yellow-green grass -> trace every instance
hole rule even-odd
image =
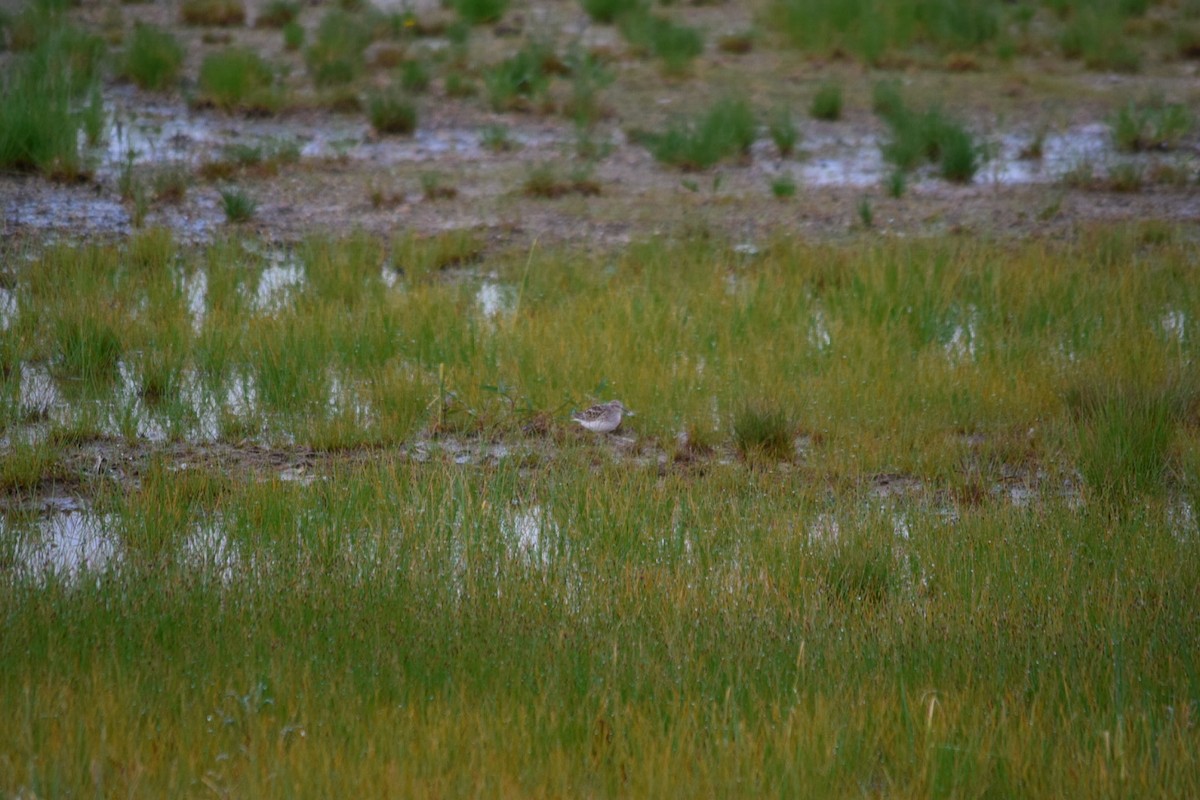
[[[1076,468],[1095,478],[1111,471],[1096,459],[1137,466],[1139,488],[1177,486],[1179,456],[1195,439],[1197,384],[1192,330],[1198,315],[1196,244],[1185,231],[1149,225],[1080,232],[1070,242],[991,243],[958,239],[892,242],[862,236],[847,244],[810,244],[782,239],[747,257],[714,240],[647,242],[604,256],[542,251],[484,256],[475,237],[315,239],[287,251],[230,238],[198,251],[177,249],[161,230],[142,234],[129,245],[53,245],[15,273],[18,314],[11,324],[5,362],[46,366],[70,401],[111,412],[130,407],[130,374],[147,413],[186,438],[197,436],[201,406],[242,416],[273,445],[399,445],[443,425],[444,399],[451,397],[459,433],[504,436],[519,433],[531,414],[547,415],[564,431],[570,407],[617,397],[639,412],[631,430],[666,447],[684,429],[733,448],[737,413],[750,401],[760,414],[787,419],[811,445],[797,461],[830,480],[855,480],[884,470],[952,484],[977,464],[1070,480]],[[440,272],[459,263],[491,274],[486,286],[462,270]],[[1147,426],[1113,426],[1103,421],[1126,417],[1125,407]],[[1139,455],[1121,455],[1128,435]],[[1112,405],[1107,387],[1123,387]]]
[[[1166,503],[1149,503],[1124,519],[1052,501],[1024,510],[991,500],[948,517],[938,506],[829,493],[790,474],[717,464],[705,476],[661,475],[652,467],[600,466],[578,449],[539,469],[413,464],[382,455],[367,465],[339,467],[307,487],[283,480],[231,481],[221,472],[151,464],[137,485],[114,485],[95,508],[123,557],[95,575],[37,579],[10,568],[0,575],[0,703],[0,788],[5,794],[187,796],[218,792],[266,797],[423,794],[688,796],[958,796],[1190,796],[1200,790],[1195,715],[1198,622],[1193,583],[1200,559],[1195,521],[1179,526]],[[10,517],[0,538],[9,564],[36,525]],[[185,543],[215,533],[224,540],[202,557]]]

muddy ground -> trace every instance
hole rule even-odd
[[[1172,151],[1126,155],[1115,151],[1108,123],[1122,105],[1154,96],[1200,108],[1200,62],[1158,53],[1151,44],[1140,74],[1095,73],[1032,42],[1012,60],[916,53],[893,59],[889,69],[875,69],[849,59],[805,57],[767,30],[763,2],[673,6],[665,13],[705,32],[706,50],[685,75],[665,74],[660,62],[638,55],[613,27],[593,24],[574,1],[515,2],[500,24],[474,28],[466,46],[467,72],[478,77],[475,97],[450,97],[444,84],[450,44],[443,35],[376,43],[366,57],[375,65],[351,94],[389,83],[394,73],[381,51],[429,63],[433,83],[418,100],[419,126],[413,136],[377,136],[362,112],[336,113],[307,77],[302,52],[285,51],[280,31],[253,27],[261,6],[249,5],[246,25],[220,29],[182,26],[177,4],[126,5],[87,3],[72,12],[76,20],[116,41],[141,20],[171,29],[187,45],[185,76],[178,90],[150,94],[114,78],[103,93],[111,124],[106,143],[91,153],[95,172],[88,182],[67,185],[31,175],[0,174],[0,230],[6,238],[66,235],[125,235],[137,225],[167,225],[185,239],[205,241],[227,230],[288,242],[317,231],[430,232],[456,228],[476,229],[497,246],[527,247],[533,241],[603,249],[648,236],[706,231],[749,244],[779,233],[834,238],[865,228],[862,209],[869,204],[871,228],[882,235],[956,234],[983,236],[1064,235],[1082,224],[1147,219],[1200,222],[1200,139],[1194,131]],[[884,186],[891,169],[879,154],[888,128],[871,110],[871,89],[879,80],[898,80],[913,108],[936,104],[969,124],[987,158],[970,184],[947,183],[927,167],[911,176],[903,197],[891,198]],[[790,108],[802,135],[797,154],[782,159],[764,128],[749,157],[692,174],[658,163],[630,132],[663,129],[671,120],[700,113],[713,99],[734,94],[748,99],[764,120],[773,109]],[[565,112],[571,90],[569,78],[558,78],[533,110],[496,113],[483,95],[482,75],[530,40],[552,41],[559,53],[580,46],[604,60],[613,81],[599,93],[602,117],[587,133],[593,157],[580,157],[580,132]],[[283,69],[289,107],[275,116],[253,117],[194,107],[195,77],[204,55],[232,44],[249,46]],[[268,147],[283,140],[299,147],[297,161],[213,178],[203,165],[220,160],[230,144]],[[155,171],[170,166],[188,172],[190,185],[182,200],[149,202],[141,208],[121,194],[133,152],[132,173],[148,183]],[[590,191],[549,198],[527,196],[522,187],[539,164],[565,180],[582,169]],[[813,121],[806,112],[818,85],[839,82],[845,94],[845,115],[837,122]],[[219,191],[234,185],[259,202],[252,221],[235,226],[225,220]],[[453,22],[455,15],[433,3],[407,4],[431,31]],[[1133,164],[1141,180],[1117,192],[1105,177],[1117,164]],[[516,148],[498,153],[484,145],[487,126],[504,126]],[[735,54],[720,49],[720,36],[751,32],[750,52]],[[792,198],[775,199],[769,184],[789,175],[798,187]],[[299,19],[311,33],[326,8],[306,6]],[[427,198],[423,189],[432,173],[452,197]],[[1042,140],[1041,157],[1028,158],[1029,144]],[[1092,172],[1092,181],[1071,180],[1082,169]]]

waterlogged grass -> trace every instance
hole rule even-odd
[[[727,98],[716,102],[706,114],[695,119],[675,121],[662,133],[636,132],[632,136],[646,145],[657,160],[684,170],[704,170],[729,157],[747,155],[757,135],[757,124],[753,110],[744,100]]]
[[[3,341],[5,428],[0,488],[10,505],[0,524],[0,790],[4,795],[189,795],[198,785],[235,796],[543,795],[856,796],[864,789],[900,796],[1196,795],[1198,613],[1194,601],[1200,542],[1195,516],[1200,385],[1195,371],[1199,257],[1185,230],[1149,225],[1077,231],[1067,242],[891,241],[864,235],[846,244],[766,243],[751,257],[713,239],[639,242],[617,253],[491,252],[480,235],[316,238],[282,251],[239,235],[194,249],[153,228],[122,244],[57,244],[9,257],[16,308]],[[104,447],[114,434],[139,445],[147,418],[175,438],[216,437],[218,444],[79,464],[78,446]],[[579,432],[565,410],[615,396],[638,411],[619,439]],[[19,386],[41,369],[69,405],[23,423]],[[52,518],[12,510],[61,482],[78,488],[86,508]],[[471,437],[509,451],[474,467],[454,464],[454,443]],[[1013,476],[1040,489],[1028,507],[1006,500]],[[930,491],[892,495],[871,488],[909,479]],[[673,462],[638,449],[659,442]],[[275,457],[302,465],[279,475]],[[486,281],[462,275],[479,262]]]
[[[468,231],[379,242],[363,236],[282,250],[234,238],[199,251],[176,248],[164,231],[148,231],[128,246],[52,246],[15,273],[16,308],[5,359],[17,376],[25,365],[47,369],[70,405],[54,425],[69,426],[86,405],[109,420],[138,413],[130,393],[165,427],[185,437],[222,437],[199,422],[214,415],[233,423],[225,427],[275,444],[341,448],[357,442],[393,446],[440,427],[446,402],[462,435],[520,436],[536,414],[550,420],[538,429],[558,435],[571,429],[565,410],[615,396],[639,411],[632,429],[667,449],[681,431],[697,431],[735,452],[741,437],[733,425],[748,396],[765,400],[813,444],[793,460],[834,483],[883,472],[910,475],[949,488],[969,481],[972,470],[994,477],[1012,472],[1054,484],[1094,487],[1103,496],[1135,470],[1134,493],[1173,491],[1191,482],[1184,468],[1196,431],[1193,328],[1198,310],[1195,243],[1170,228],[1133,226],[1079,234],[1069,243],[1034,242],[1014,247],[955,241],[881,243],[866,238],[844,246],[774,242],[748,258],[719,241],[647,242],[607,258],[550,252],[490,253],[481,237]],[[1152,417],[1145,434],[1134,419],[1127,435],[1105,420],[1131,419],[1124,406]],[[1174,387],[1167,414],[1149,387]],[[1116,406],[1095,393],[1103,386],[1124,386]],[[485,263],[489,286],[469,277]],[[863,226],[874,214],[864,199]]]
[[[721,467],[703,477],[659,476],[655,469],[591,465],[588,457],[567,455],[552,470],[414,465],[380,457],[369,465],[344,467],[308,486],[278,479],[233,481],[217,470],[150,464],[138,485],[98,499],[95,518],[117,554],[87,577],[35,579],[9,569],[0,578],[4,609],[0,656],[0,789],[9,794],[126,794],[186,795],[200,784],[247,796],[475,794],[856,796],[868,784],[894,795],[1111,796],[1138,786],[1175,797],[1196,793],[1194,702],[1196,542],[1173,535],[1166,509],[1154,505],[1123,521],[1053,503],[1035,511],[994,503],[964,509],[956,519],[918,505],[830,503],[825,490],[774,472]],[[9,557],[45,536],[36,524],[10,517],[2,524]]]

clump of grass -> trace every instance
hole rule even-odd
[[[428,201],[432,201],[454,199],[458,194],[458,189],[453,185],[448,183],[444,175],[435,171],[425,171],[419,177],[423,198]]]
[[[18,52],[8,59],[0,73],[0,168],[39,172],[55,179],[72,181],[85,177],[90,171],[79,150],[81,132],[93,144],[99,141],[103,128],[104,114],[98,86],[98,69],[104,53],[104,41],[69,24],[57,10],[32,7],[16,19],[29,24],[28,42],[16,37],[18,30],[10,30],[10,46]]]
[[[31,442],[17,441],[6,449],[5,456],[0,462],[0,495],[22,495],[31,494],[36,491],[45,483],[69,477],[69,472],[62,461],[60,452],[52,443],[43,441]]]
[[[600,184],[594,180],[586,169],[576,171],[565,177],[561,176],[559,169],[552,163],[546,162],[532,166],[527,174],[522,186],[522,193],[528,197],[552,199],[574,194],[585,196],[599,195],[601,191]]]
[[[275,83],[274,69],[257,53],[245,48],[235,47],[207,55],[201,64],[198,81],[199,91],[196,101],[202,105],[212,105],[226,111],[240,110],[245,112],[274,113],[282,106],[282,95]]]
[[[410,135],[416,131],[418,115],[415,103],[404,93],[396,89],[372,92],[367,101],[367,115],[374,129],[382,134]]]
[[[65,316],[58,321],[55,331],[55,368],[63,374],[79,380],[86,386],[109,383],[116,377],[123,348],[122,341],[116,330],[105,321],[93,315]]]
[[[261,28],[277,28],[281,29],[297,21],[300,11],[299,4],[290,0],[269,0],[258,15],[255,21],[255,26]]]
[[[1111,6],[1103,9],[1104,3],[1092,8],[1081,6],[1071,16],[1059,37],[1060,52],[1067,58],[1081,59],[1088,68],[1130,73],[1138,71],[1141,67],[1142,56],[1125,33],[1122,18]]]
[[[885,181],[885,188],[889,197],[895,198],[899,198],[903,196],[907,188],[907,175],[903,170],[894,168]]]
[[[861,224],[864,229],[870,229],[873,227],[874,217],[873,205],[868,197],[862,197],[857,206],[857,214]]]
[[[648,146],[655,158],[664,163],[686,170],[703,170],[730,156],[747,155],[756,136],[757,123],[753,112],[744,100],[727,98],[718,101],[704,116],[692,121],[679,121],[669,126],[662,134],[642,133],[635,136]]]
[[[937,106],[920,113],[907,107],[894,84],[882,83],[876,86],[874,103],[876,111],[889,125],[891,137],[883,146],[884,158],[901,170],[910,171],[925,162],[937,163],[942,178],[957,182],[970,182],[979,169],[981,150],[971,135],[960,122],[946,116]]]
[[[532,103],[545,95],[553,75],[566,71],[550,46],[537,40],[529,43],[514,55],[489,69],[483,77],[489,103],[494,111],[528,110]]]
[[[773,196],[779,199],[788,199],[795,196],[797,189],[795,180],[789,175],[786,174],[772,179],[770,186]]]
[[[519,145],[512,137],[508,128],[498,124],[491,124],[484,126],[481,136],[481,145],[492,152],[510,152],[517,149]]]
[[[832,82],[826,82],[819,87],[810,104],[809,113],[815,119],[827,121],[836,121],[842,117],[843,95],[840,84]]]
[[[646,4],[645,0],[580,0],[581,5],[592,21],[602,24],[613,24],[625,15],[643,11]]]
[[[371,40],[371,31],[359,17],[338,9],[333,9],[326,13],[316,29],[314,40],[305,53],[306,64],[314,83],[320,87],[344,85],[356,80],[363,72],[365,65],[365,51]]]
[[[476,83],[472,76],[460,70],[452,70],[445,75],[444,82],[444,91],[449,98],[464,98],[474,96],[477,90]]]
[[[475,231],[468,229],[455,229],[428,236],[406,234],[393,240],[391,247],[391,261],[397,271],[410,280],[421,280],[433,274],[447,269],[466,266],[476,262],[482,256],[485,243]]]
[[[122,74],[143,89],[160,90],[168,88],[176,83],[182,67],[184,52],[176,37],[169,32],[152,25],[138,23],[134,28],[131,39],[124,55],[121,70]]]
[[[1193,125],[1193,118],[1186,106],[1178,103],[1168,103],[1160,98],[1154,98],[1144,103],[1130,103],[1121,108],[1110,120],[1110,127],[1117,150],[1128,152],[1139,152],[1153,150],[1170,150],[1178,147],[1181,140],[1191,132]]]
[[[694,28],[676,24],[665,18],[648,12],[634,12],[621,17],[619,27],[626,40],[635,48],[662,60],[664,67],[671,73],[684,73],[693,60],[704,51],[704,39],[700,31]]]
[[[252,218],[257,210],[258,202],[241,189],[236,188],[220,189],[219,191],[222,201],[222,207],[228,221],[232,223],[240,223],[248,221]]]
[[[413,93],[423,93],[428,90],[431,79],[429,70],[425,63],[417,58],[405,62],[400,69],[400,85],[407,91]]]
[[[305,29],[297,22],[291,22],[284,25],[282,29],[285,50],[292,52],[299,50],[304,45],[305,35]]]
[[[778,151],[781,158],[787,158],[793,154],[799,139],[799,131],[794,122],[790,109],[783,107],[777,109],[771,116],[768,123],[768,131]]]
[[[1200,408],[1200,393],[1194,381],[1177,376],[1164,380],[1135,381],[1124,380],[1089,383],[1074,386],[1067,392],[1066,401],[1076,420],[1081,472],[1087,485],[1105,502],[1123,502],[1135,497],[1161,492],[1171,461],[1171,445],[1178,426]]]
[[[477,25],[493,23],[499,20],[508,8],[509,0],[450,0],[450,5],[463,21],[470,25]]]
[[[241,25],[245,22],[245,9],[241,0],[183,0],[180,6],[180,17],[184,24],[202,26],[214,26],[227,27]]]
[[[592,54],[576,49],[569,54],[566,63],[571,79],[571,95],[562,112],[572,118],[578,127],[590,127],[602,116],[603,112],[599,97],[602,90],[612,82],[613,74]]]
[[[773,0],[768,12],[771,25],[801,50],[826,55],[850,53],[872,64],[879,64],[890,54],[905,51],[918,44],[925,44],[941,52],[961,52],[978,50],[994,42],[1001,31],[997,6],[984,0],[964,0],[950,4],[936,0],[856,0],[852,2],[831,2],[827,0]]]
[[[793,443],[794,425],[786,412],[782,409],[761,404],[747,404],[740,408],[734,415],[732,432],[735,445],[744,458],[765,457],[780,460],[789,460],[793,454]]]
[[[187,187],[191,186],[192,178],[186,167],[181,164],[165,164],[155,169],[150,178],[150,186],[158,203],[180,203],[187,195]]]

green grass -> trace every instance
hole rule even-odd
[[[735,445],[740,453],[747,458],[762,456],[783,460],[791,457],[793,450],[793,424],[783,409],[766,407],[761,404],[749,404],[736,411],[732,424],[732,434]]]
[[[584,10],[593,21],[602,24],[612,24],[618,21],[623,15],[645,11],[645,0],[580,0],[580,4]]]
[[[237,188],[219,190],[222,203],[222,208],[229,222],[238,223],[250,220],[257,210],[258,202],[242,190]]]
[[[278,87],[272,66],[255,51],[241,47],[232,47],[207,55],[202,62],[198,78],[198,93],[196,101],[202,104],[210,104],[226,111],[236,110],[251,113],[272,113],[279,110],[283,102],[282,90]]]
[[[686,72],[695,58],[702,54],[704,49],[704,40],[702,32],[695,28],[675,23],[664,17],[642,10],[623,15],[618,20],[621,33],[634,48],[661,60],[665,69],[670,73],[680,74]]]
[[[494,111],[527,110],[533,107],[545,97],[554,74],[565,71],[565,66],[561,63],[550,45],[540,41],[531,41],[512,56],[493,66],[485,72],[484,83],[489,104]]]
[[[155,26],[144,24],[136,24],[123,59],[122,74],[141,88],[151,90],[163,90],[171,87],[177,82],[182,68],[184,53],[183,48],[173,34]]]
[[[496,22],[503,16],[509,5],[509,0],[450,0],[449,5],[459,16],[461,20],[470,25],[478,25]]]
[[[894,83],[882,82],[875,86],[873,103],[877,114],[884,118],[890,129],[890,137],[882,146],[884,158],[899,170],[912,171],[924,163],[937,164],[940,176],[953,182],[968,183],[972,181],[982,162],[982,148],[962,123],[948,116],[935,106],[922,111],[914,111],[907,106]]]
[[[1143,103],[1131,102],[1120,108],[1110,120],[1110,127],[1116,148],[1124,152],[1134,152],[1176,149],[1195,127],[1192,115],[1185,105],[1178,103],[1169,103],[1160,98],[1153,98]]]
[[[2,338],[4,405],[25,370],[48,369],[64,406],[28,422],[6,409],[0,494],[0,794],[188,796],[204,785],[234,796],[421,796],[432,793],[531,796],[859,796],[866,788],[893,796],[1195,796],[1200,780],[1191,760],[1200,736],[1184,710],[1196,703],[1198,490],[1200,259],[1191,229],[1156,223],[1076,229],[1055,238],[994,241],[971,237],[912,239],[852,233],[832,242],[780,236],[746,258],[718,238],[637,241],[608,252],[498,250],[485,232],[310,239],[282,250],[237,231],[199,247],[152,228],[122,242],[4,243],[16,314]],[[54,533],[69,523],[101,531],[118,556],[81,574],[31,574],[29,551],[73,553]],[[566,416],[590,397],[617,397],[638,412],[616,437],[582,436]],[[59,490],[79,499],[80,512],[55,516],[22,509]],[[191,395],[216,428],[217,446],[205,446]],[[480,308],[486,283],[509,300],[495,315]],[[156,443],[138,436],[149,420],[182,442]],[[188,287],[203,283],[202,315],[193,317]],[[1007,500],[1014,484],[1033,493],[1027,506]]]
[[[300,13],[300,5],[292,0],[269,0],[255,18],[255,27],[286,29],[288,25],[296,23]]]
[[[810,104],[809,113],[815,119],[827,121],[835,121],[841,118],[843,102],[843,93],[840,85],[836,83],[826,82],[819,87]]]
[[[704,170],[729,157],[747,155],[757,133],[757,124],[753,111],[745,101],[738,99],[723,99],[718,101],[701,117],[691,120],[678,120],[661,133],[644,133],[634,136],[646,145],[658,161],[686,170]]]
[[[794,122],[790,109],[782,106],[773,113],[768,123],[768,131],[774,143],[781,158],[788,158],[794,153],[800,138],[800,133]]]
[[[367,115],[375,131],[384,134],[412,135],[417,128],[418,112],[415,103],[402,91],[395,89],[375,91],[367,99]]]
[[[273,478],[233,483],[214,470],[150,464],[139,487],[102,503],[127,561],[88,580],[35,583],[5,573],[0,698],[13,713],[0,720],[1,789],[116,794],[131,788],[125,764],[136,762],[142,792],[180,796],[203,782],[257,798],[332,795],[414,796],[449,788],[455,793],[736,796],[752,785],[757,795],[855,796],[872,781],[898,795],[1109,796],[1133,783],[1188,797],[1198,786],[1189,764],[1197,733],[1165,709],[1192,701],[1191,655],[1197,645],[1191,587],[1198,556],[1167,533],[1161,508],[1120,522],[1053,503],[1039,512],[988,504],[949,522],[930,509],[836,504],[776,473],[722,469],[699,479],[658,478],[652,470],[568,461],[550,472],[411,464],[385,456],[306,487]],[[34,541],[37,527],[14,520],[5,532]],[[227,549],[185,545],[215,530]],[[521,544],[517,526],[541,528],[538,544]]]
[[[308,70],[315,84],[320,87],[340,86],[351,83],[361,76],[365,68],[365,51],[372,38],[371,30],[359,16],[337,9],[332,9],[323,16],[315,32],[312,42],[304,54]]]
[[[0,168],[39,172],[54,178],[72,181],[90,174],[79,148],[80,133],[92,144],[96,144],[103,130],[104,113],[99,98],[100,67],[104,54],[104,44],[99,38],[76,28],[55,11],[33,6],[20,16],[24,38],[13,43],[14,52],[0,75]]]

